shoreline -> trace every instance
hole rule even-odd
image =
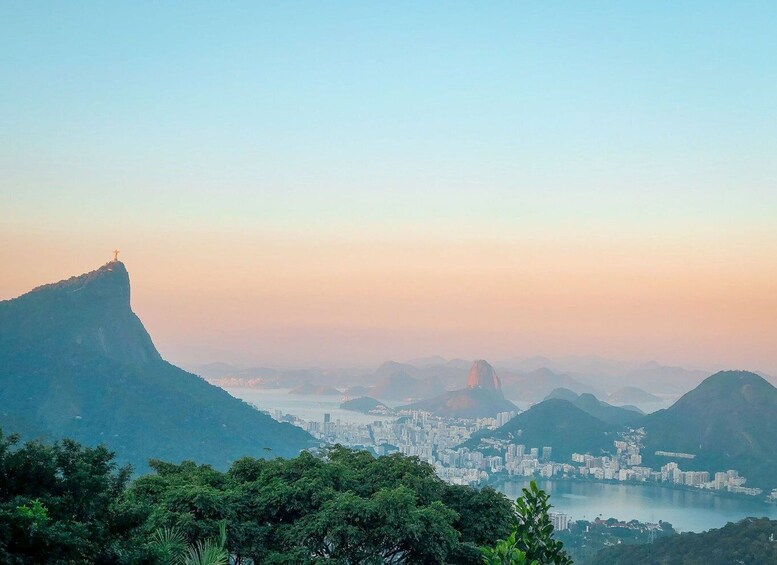
[[[509,483],[517,483],[524,482],[528,484],[532,480],[538,482],[542,481],[566,483],[570,483],[635,486],[660,488],[670,491],[679,491],[704,494],[734,500],[752,502],[767,507],[775,505],[759,495],[758,497],[737,493],[707,489],[701,489],[686,485],[678,485],[644,481],[622,481],[614,480],[568,477],[530,477],[510,475],[506,476],[500,475],[494,479],[490,479],[481,486],[489,486],[493,488]]]

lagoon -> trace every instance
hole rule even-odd
[[[653,485],[643,485],[563,480],[537,480],[538,486],[550,494],[550,501],[556,511],[568,514],[574,520],[593,520],[598,517],[604,519],[612,517],[627,521],[632,519],[655,523],[661,520],[669,522],[678,530],[698,532],[721,527],[728,522],[736,522],[748,516],[777,518],[777,506],[739,496],[722,496],[707,492],[672,488]],[[497,490],[514,499],[521,495],[521,489],[528,485],[528,480],[516,479],[497,486]]]

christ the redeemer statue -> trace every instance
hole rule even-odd
[[[120,250],[116,249],[113,251],[114,257],[114,262],[118,262],[118,257],[119,251]]]

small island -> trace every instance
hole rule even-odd
[[[381,402],[371,397],[364,396],[343,402],[340,406],[341,409],[359,412],[366,414],[379,415],[385,416],[394,414],[393,410]]]

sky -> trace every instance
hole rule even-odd
[[[777,373],[777,25],[777,4],[769,2],[336,2],[4,2],[0,4],[0,300],[15,297],[32,287],[98,268],[117,246],[131,276],[133,305],[165,358],[184,364],[222,361],[292,367],[369,364],[424,355],[495,359],[534,355],[595,355],[684,365],[744,368]]]

